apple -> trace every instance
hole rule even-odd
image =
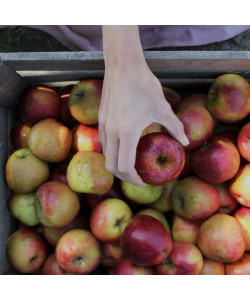
[[[152,203],[158,199],[161,195],[163,191],[163,186],[160,186],[143,183],[143,185],[141,186],[137,186],[129,182],[128,182],[121,180],[121,188],[124,195],[129,199],[139,204],[148,204]]]
[[[175,187],[171,195],[171,200],[173,211],[179,216],[185,218],[189,220],[198,221],[203,220],[207,218],[213,214],[218,210],[220,203],[220,198],[219,193],[213,185],[194,176],[190,176],[192,177],[187,177],[179,181]]]
[[[207,95],[203,94],[191,94],[183,99],[178,105],[175,109],[175,113],[179,112],[179,111],[187,109],[189,106],[194,105],[202,106],[202,107],[206,108]]]
[[[208,258],[214,260],[224,262],[232,262],[238,260],[242,256],[246,249],[246,240],[243,228],[238,220],[232,216],[225,214],[215,214],[209,218],[202,223],[199,230],[197,244],[203,255]]]
[[[246,250],[249,251],[250,251],[250,208],[248,208],[241,206],[243,207],[238,208],[233,215],[240,223],[241,224],[245,234],[246,240]]]
[[[249,84],[246,79],[239,75],[235,74],[224,74],[217,77],[212,84],[208,92],[207,106],[210,111],[219,121],[227,123],[231,123],[239,121],[243,119],[248,115],[250,108],[250,88]]]
[[[238,132],[231,130],[226,130],[228,131],[224,131],[221,133],[217,134],[217,136],[222,137],[224,137],[228,139],[237,147],[237,142]]]
[[[12,267],[19,272],[23,274],[29,274],[38,270],[42,266],[45,261],[47,253],[46,245],[44,241],[34,230],[26,229],[19,229],[10,235],[7,241],[6,246],[6,252],[7,258]]]
[[[101,202],[92,210],[90,218],[90,225],[91,231],[98,240],[104,243],[119,243],[122,234],[126,226],[131,220],[133,218],[133,214],[130,208],[123,200],[114,198],[109,198]]]
[[[57,261],[55,253],[53,253],[49,255],[44,264],[42,267],[42,275],[67,275],[68,273],[63,270],[59,265]]]
[[[69,105],[70,111],[73,117],[80,123],[88,125],[93,125],[98,123],[98,116],[101,98],[102,92],[103,81],[98,79],[86,79],[80,81],[75,85],[71,91],[69,101]]]
[[[79,193],[83,193],[104,194],[109,191],[113,184],[114,180],[114,175],[105,168],[105,156],[101,153],[94,152],[90,151],[78,151],[72,158],[69,163],[67,170],[67,177],[68,183],[72,190]]]
[[[162,88],[164,96],[165,97],[167,101],[170,105],[173,111],[174,109],[175,111],[175,109],[179,104],[180,103],[182,102],[181,96],[174,90],[170,88],[166,87],[163,86]]]
[[[179,178],[184,178],[189,176],[193,176],[194,174],[194,172],[192,168],[192,160],[191,162],[192,155],[192,151],[186,150],[185,151],[185,162],[184,167],[182,171],[179,176]]]
[[[45,119],[49,118],[53,118],[58,119],[60,112],[60,99],[58,93],[53,89],[47,86],[43,86],[39,85],[40,86],[29,86],[24,92],[22,96],[21,103],[21,117],[24,122],[29,125],[33,125]]]
[[[37,216],[41,224],[51,227],[56,227],[56,228],[65,226],[73,220],[79,212],[80,206],[78,195],[73,191],[67,185],[60,182],[50,181],[45,183],[37,190],[35,198],[35,207]]]
[[[72,132],[72,150],[74,153],[80,151],[85,151],[102,152],[102,146],[98,138],[98,128],[95,127],[82,124],[78,124],[73,127]]]
[[[31,151],[38,157],[46,161],[51,162],[60,162],[67,158],[70,152],[72,144],[72,135],[70,130],[62,123],[52,118],[48,118],[37,123],[32,127],[28,139],[28,144]]]
[[[56,247],[56,245],[62,235],[68,231],[74,229],[87,229],[87,227],[88,227],[86,218],[81,211],[77,215],[71,222],[64,226],[59,228],[44,226],[43,224],[42,229],[42,233],[46,241],[53,246]]]
[[[155,132],[163,132],[164,130],[163,126],[161,124],[154,122],[153,122],[144,129],[141,134],[141,137],[147,134]]]
[[[139,266],[132,263],[131,262],[130,260],[126,258],[122,258],[118,264],[116,266],[114,270],[113,275],[155,275],[153,267],[147,266],[149,267],[143,266]]]
[[[126,257],[134,264],[142,266],[149,266],[156,265],[160,263],[167,258],[170,253],[172,249],[172,240],[170,235],[160,221],[151,216],[145,215],[137,215],[129,222],[124,231],[121,237],[121,245],[124,257]]]
[[[121,259],[123,255],[122,250],[120,245],[113,244],[107,243],[103,243],[101,244],[102,256],[100,264],[103,266],[108,267],[114,267],[118,264]]]
[[[18,150],[17,150],[11,154],[7,161],[5,168],[5,174],[6,180],[8,185],[11,190],[17,193],[22,193],[24,194],[33,192],[49,178],[49,167],[48,163],[42,160],[37,157],[27,148],[23,148]]]
[[[197,243],[197,239],[200,225],[200,222],[196,221],[191,221],[175,214],[174,213],[171,233],[173,241],[178,241],[189,242],[195,244]]]
[[[203,265],[203,259],[202,255],[200,251],[194,244],[187,242],[173,241],[173,246],[172,250],[166,260],[156,266],[155,267],[155,271],[157,275],[199,275],[202,269]]]
[[[238,149],[243,158],[245,158],[249,163],[250,161],[250,122],[248,122],[241,128],[238,134],[237,141],[237,143]]]
[[[28,146],[28,136],[31,129],[31,126],[30,126],[26,124],[21,120],[17,120],[12,126],[9,133],[9,145],[12,151],[15,151],[22,148],[27,148]]]
[[[67,168],[69,163],[67,162],[60,162],[56,163],[51,163],[50,166],[50,174],[49,181],[58,181],[63,183],[68,184],[67,179]]]
[[[229,187],[229,191],[232,196],[242,205],[248,207],[250,207],[250,164],[244,164],[239,170],[239,171],[230,183]]]
[[[192,154],[191,161],[192,167],[196,175],[202,179],[211,183],[221,183],[231,179],[236,175],[239,169],[240,165],[240,155],[237,149],[233,143],[228,139],[223,137],[217,136],[213,136],[210,140],[203,144],[200,148],[195,150]]]
[[[203,260],[203,267],[201,273],[200,271],[200,275],[225,275],[225,267],[224,263],[223,263],[219,261],[212,260],[204,257]]]
[[[185,155],[184,150],[181,144],[166,134],[160,133],[154,132],[156,133],[150,133],[140,138],[137,147],[136,155],[135,168],[142,179],[145,183],[153,185],[163,185],[173,180],[178,177],[182,170],[184,166],[185,160]]]
[[[35,209],[35,193],[23,194],[22,194],[15,193],[10,196],[8,203],[8,208],[12,215],[14,217],[19,220],[24,224],[28,226],[35,226],[39,224],[39,220],[37,217]]]
[[[228,263],[225,264],[225,271],[226,275],[250,275],[250,254],[249,252],[245,252],[242,256],[241,258],[234,262]]]
[[[220,195],[220,206],[217,212],[220,213],[226,214],[230,214],[237,208],[238,204],[238,203],[230,193],[228,183],[224,182],[225,183],[220,183],[214,184]]]
[[[93,271],[99,266],[101,259],[101,248],[99,243],[89,230],[78,229],[74,229],[65,233],[60,239],[57,244],[55,252],[56,254],[56,258],[58,262],[60,267],[69,273],[82,275],[91,273]]]

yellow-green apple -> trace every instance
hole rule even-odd
[[[229,191],[234,198],[242,205],[248,207],[250,207],[250,164],[244,164],[239,170],[239,171],[230,183],[229,187]]]
[[[113,275],[155,275],[155,273],[153,267],[147,266],[140,266],[133,264],[130,260],[126,258],[122,258],[116,266],[114,270]]]
[[[70,84],[61,88],[58,92],[60,99],[61,105],[60,116],[60,120],[67,126],[71,127],[77,124],[77,120],[73,118],[69,108],[69,101],[70,93],[72,89],[74,86],[74,84]]]
[[[213,260],[203,257],[203,267],[200,273],[200,275],[225,275],[225,266],[223,262]]]
[[[114,180],[114,175],[106,169],[105,164],[105,156],[101,153],[94,152],[90,151],[78,151],[72,158],[69,163],[67,170],[67,177],[68,183],[71,189],[79,193],[83,193],[104,194],[109,191],[113,184]]]
[[[246,159],[249,163],[250,161],[250,122],[248,122],[241,128],[238,134],[237,141],[237,143],[238,149],[242,157]]]
[[[6,246],[6,252],[7,258],[12,267],[19,272],[25,274],[29,274],[33,272],[38,270],[43,264],[46,260],[47,250],[45,242],[40,235],[37,234],[34,230],[26,229],[19,229],[10,235],[7,241]]]
[[[249,84],[246,79],[239,75],[235,74],[224,74],[217,77],[212,84],[208,92],[207,106],[211,113],[221,122],[230,123],[239,121],[245,118],[248,114],[250,110],[250,88]]]
[[[202,144],[210,139],[212,135],[214,126],[213,119],[210,113],[207,109],[202,106],[198,105],[191,105],[184,109],[179,111],[176,115],[183,124],[186,135],[190,143],[184,148],[187,150],[193,150],[199,148]]]
[[[98,240],[104,243],[115,243],[119,244],[121,236],[126,226],[133,218],[133,214],[130,208],[127,203],[120,199],[114,198],[110,198],[104,200],[97,205],[92,211],[90,217],[90,225],[91,231]]]
[[[236,175],[239,169],[240,165],[240,156],[239,152],[234,144],[228,139],[223,137],[217,136],[213,136],[210,140],[205,143],[199,148],[192,152],[191,163],[194,171],[196,175],[202,179],[211,183],[221,183],[231,179]]]
[[[194,176],[190,176],[192,177],[187,177],[179,181],[175,187],[171,195],[171,200],[173,211],[179,216],[183,217],[187,219],[196,221],[203,220],[207,218],[213,214],[218,210],[220,203],[220,198],[219,193],[213,185]]]
[[[180,112],[178,111],[184,110],[191,105],[196,105],[201,106],[205,108],[206,108],[207,95],[203,94],[191,94],[183,99],[178,105],[175,109],[175,113]]]
[[[33,125],[42,120],[49,118],[53,118],[58,119],[60,112],[60,99],[58,93],[52,88],[47,86],[43,86],[39,85],[40,86],[31,86],[27,88],[24,92],[22,96],[21,103],[21,117],[24,122],[29,125]]]
[[[98,113],[99,111],[102,92],[103,81],[98,79],[86,79],[80,81],[75,85],[71,91],[69,101],[69,105],[70,111],[73,117],[80,123],[88,125],[93,125],[98,123]]]
[[[24,148],[17,150],[11,154],[7,161],[5,169],[5,175],[7,183],[10,189],[17,193],[32,193],[49,178],[49,167],[48,163],[42,160],[37,157],[27,148]]]
[[[57,244],[55,252],[56,254],[56,258],[61,268],[68,272],[72,274],[77,274],[81,275],[88,274],[95,270],[99,266],[101,259],[101,249],[100,244],[93,235],[90,231],[81,229],[74,229],[65,233],[60,239]]]
[[[162,87],[163,93],[166,99],[170,105],[173,111],[176,108],[182,100],[180,95],[173,89],[166,87],[162,86],[164,87]]]
[[[243,207],[238,208],[233,215],[240,223],[241,224],[245,234],[246,240],[246,250],[249,251],[250,251],[250,208],[248,208],[241,206]]]
[[[199,221],[191,221],[175,214],[174,213],[173,218],[171,234],[173,241],[178,241],[189,242],[195,244],[197,243],[198,231],[199,231],[200,223]]]
[[[28,139],[28,144],[31,151],[38,157],[46,161],[51,162],[60,162],[67,158],[70,152],[72,144],[72,134],[70,130],[62,123],[52,118],[48,118],[37,123],[31,128]]]
[[[67,275],[68,273],[61,268],[58,263],[56,257],[55,253],[53,253],[49,255],[44,264],[42,267],[42,275]]]
[[[179,176],[179,178],[184,178],[189,176],[193,176],[194,174],[194,172],[192,168],[192,164],[191,159],[192,155],[192,151],[186,150],[185,151],[185,162],[184,167],[182,171]]]
[[[171,235],[170,228],[169,224],[166,218],[163,213],[160,212],[155,209],[151,208],[145,208],[139,211],[138,211],[136,215],[148,215],[153,217],[160,221],[165,228],[168,232]]]
[[[41,224],[47,226],[56,228],[65,226],[69,223],[76,217],[79,212],[80,208],[80,204],[79,199],[77,194],[68,187],[68,185],[55,181],[49,181],[45,183],[37,190],[35,198],[35,205],[37,216]]]
[[[179,181],[179,179],[177,178],[172,181],[164,185],[163,186],[163,190],[160,196],[157,200],[150,204],[149,205],[150,207],[155,209],[163,213],[164,213],[168,212],[172,210],[171,198],[171,194],[174,188]]]
[[[199,275],[202,269],[203,265],[203,259],[202,255],[200,251],[194,244],[187,242],[173,241],[173,246],[172,250],[166,260],[156,266],[155,267],[155,271],[157,275]]]
[[[49,181],[58,181],[63,183],[68,184],[67,179],[67,168],[69,163],[67,162],[60,162],[56,163],[51,163],[50,166],[50,174]]]
[[[182,170],[184,166],[185,160],[185,155],[184,150],[181,144],[166,134],[157,132],[153,133],[150,133],[141,137],[138,143],[137,148],[136,155],[135,168],[142,179],[145,183],[155,185],[163,185],[173,180],[178,177]]]
[[[142,186],[137,186],[129,182],[125,181],[121,181],[121,187],[122,191],[126,197],[132,201],[133,201],[140,204],[148,204],[152,203],[158,199],[161,195],[163,191],[163,186],[158,186],[144,183]]]
[[[220,195],[220,206],[217,212],[217,213],[230,214],[236,209],[239,204],[238,203],[230,193],[228,183],[224,182],[225,183],[220,183],[214,184]]]
[[[125,228],[121,238],[121,245],[124,257],[126,257],[133,263],[137,265],[144,266],[149,266],[156,265],[160,263],[167,258],[170,253],[172,249],[172,240],[170,235],[160,221],[155,218],[151,216],[143,215],[137,215],[131,220]]]
[[[30,126],[26,124],[21,120],[17,120],[12,126],[9,133],[9,145],[12,151],[15,151],[22,148],[27,148],[28,146],[28,136],[31,129],[31,126]]]
[[[11,213],[15,218],[19,220],[24,224],[28,226],[35,226],[39,224],[39,220],[37,217],[35,209],[35,193],[21,194],[17,193],[13,193],[10,197],[8,203],[8,208]]]
[[[118,264],[121,259],[123,255],[121,247],[119,244],[101,243],[102,256],[100,264],[103,266],[108,267],[114,267]]]
[[[242,257],[237,260],[237,261],[225,264],[225,274],[228,275],[250,275],[250,254],[249,252],[245,252],[242,256]]]
[[[98,128],[97,128],[93,126],[85,125],[81,123],[75,125],[72,129],[72,150],[74,153],[80,151],[85,151],[102,152],[102,146],[98,138]]]
[[[163,132],[163,128],[164,129],[162,125],[158,123],[154,122],[149,125],[142,131],[141,136],[143,136],[149,133],[158,132]]]
[[[225,214],[215,214],[209,218],[202,223],[199,230],[197,244],[203,255],[208,258],[214,260],[224,262],[232,262],[238,260],[242,256],[245,251],[246,247],[246,240],[244,232],[242,226],[238,220],[232,216]]]
[[[88,225],[87,226],[87,221],[85,215],[81,212],[78,213],[78,214],[71,222],[64,226],[59,228],[51,227],[42,225],[42,233],[46,241],[53,246],[56,247],[56,245],[62,235],[68,231],[74,229],[87,229]]]

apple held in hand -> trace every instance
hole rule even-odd
[[[170,235],[160,221],[151,216],[139,215],[134,217],[132,221],[126,226],[121,238],[121,245],[124,257],[126,257],[133,263],[137,265],[144,266],[149,266],[156,265],[160,263],[167,258],[172,249],[172,240]]]
[[[65,233],[60,239],[57,244],[56,249],[56,258],[61,268],[62,268],[67,272],[81,275],[90,273],[96,269],[100,263],[102,254],[99,242],[96,239],[88,230],[77,229],[73,229]]]
[[[29,274],[38,270],[42,266],[45,261],[47,253],[46,245],[44,241],[35,231],[27,229],[19,229],[10,236],[7,241],[6,248],[6,252],[7,258],[10,263],[14,269],[21,273],[25,274]]]
[[[225,267],[224,263],[206,258],[203,258],[203,267],[201,273],[200,271],[200,275],[225,275]]]
[[[139,266],[132,263],[131,262],[130,260],[126,258],[122,258],[115,268],[114,271],[113,275],[155,275],[153,267],[151,267]]]
[[[250,208],[243,207],[239,207],[241,208],[237,209],[233,215],[240,223],[241,224],[245,234],[246,240],[246,250],[249,251],[250,251]]]
[[[241,128],[238,134],[237,141],[237,143],[238,149],[243,158],[245,158],[249,163],[250,161],[250,122],[248,122]]]
[[[9,145],[12,151],[15,151],[22,148],[27,148],[28,146],[28,139],[29,133],[32,127],[26,124],[21,120],[17,120],[12,126],[10,131],[9,134]]]
[[[184,166],[185,160],[185,153],[181,144],[172,138],[165,134],[161,133],[150,133],[141,137],[137,146],[135,168],[142,179],[145,183],[153,185],[163,185],[177,178],[181,172]]]
[[[42,268],[42,275],[67,275],[68,273],[63,270],[59,265],[57,261],[55,253],[52,253],[46,260]]]
[[[225,264],[225,271],[226,275],[250,275],[250,254],[249,252],[245,252],[241,258],[234,262],[229,263]]]

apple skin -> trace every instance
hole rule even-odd
[[[67,162],[60,162],[58,163],[52,163],[50,165],[50,174],[49,181],[57,181],[61,182],[65,184],[68,184],[67,177],[67,168],[69,163]]]
[[[175,187],[171,195],[171,201],[173,210],[178,216],[183,217],[189,220],[198,221],[204,220],[213,214],[218,210],[220,203],[220,198],[218,190],[211,184],[202,180],[194,176],[190,176],[192,177],[187,177],[179,181],[179,182]]]
[[[45,183],[37,190],[35,198],[35,205],[37,216],[41,224],[46,226],[53,227],[57,228],[62,227],[68,224],[76,217],[80,210],[80,204],[78,196],[75,192],[70,189],[67,185],[60,182],[50,181]]]
[[[130,262],[130,260],[126,258],[122,258],[115,268],[113,274],[114,275],[155,275],[155,273],[153,267],[149,267],[141,266],[136,265]]]
[[[44,241],[35,231],[28,229],[19,229],[10,235],[7,241],[6,246],[6,252],[7,258],[10,263],[14,269],[23,274],[29,274],[38,270],[42,266],[45,261],[47,253],[46,245]]]
[[[246,240],[245,236],[244,231],[239,221],[232,216],[225,214],[215,214],[209,218],[202,223],[199,230],[197,244],[203,255],[208,258],[214,260],[224,262],[232,262],[238,260],[243,254],[246,248]]]
[[[179,94],[174,90],[170,88],[166,87],[162,87],[163,92],[164,96],[165,97],[167,101],[170,105],[173,111],[174,111],[177,106],[182,102],[182,100]]]
[[[217,183],[219,184],[214,184],[220,195],[220,206],[217,212],[217,213],[230,214],[237,208],[239,204],[230,193],[228,183]]]
[[[194,244],[187,242],[174,241],[172,250],[170,254],[166,260],[156,266],[155,267],[155,271],[157,275],[199,275],[202,269],[203,265],[203,259],[202,255],[200,251]]]
[[[229,191],[230,193],[235,199],[238,202],[242,205],[248,207],[250,207],[250,164],[244,164],[239,170],[239,171],[230,183],[229,187]]]
[[[56,258],[58,262],[60,267],[66,271],[72,274],[76,274],[82,275],[90,273],[96,269],[100,263],[101,259],[101,248],[99,243],[89,230],[78,229],[74,229],[65,233],[60,239],[57,244],[55,252],[56,254]]]
[[[37,157],[27,148],[23,148],[18,150],[17,150],[11,154],[6,163],[5,170],[5,175],[7,183],[10,189],[15,192],[24,194],[33,192],[49,178],[49,167],[48,163],[42,160]]]
[[[119,262],[122,258],[123,255],[122,250],[120,245],[111,244],[107,243],[103,243],[101,244],[102,256],[100,264],[103,266],[108,267],[115,267]]]
[[[174,214],[173,219],[171,234],[173,241],[178,241],[189,242],[195,244],[197,243],[197,239],[200,225],[200,222],[196,221],[191,221]]]
[[[218,136],[213,136],[210,140],[205,143],[198,149],[192,152],[191,162],[192,168],[197,176],[202,179],[211,183],[221,183],[231,179],[236,175],[239,169],[240,165],[240,155],[236,147],[231,141],[226,138]]]
[[[101,97],[102,93],[103,81],[98,79],[86,79],[80,81],[75,85],[71,91],[69,101],[69,105],[70,111],[73,117],[80,123],[88,125],[93,125],[98,123],[98,116],[100,105]]]
[[[184,178],[186,177],[195,175],[193,170],[192,168],[192,164],[191,160],[192,156],[192,151],[186,150],[185,151],[185,162],[184,167],[182,171],[179,176],[179,178]]]
[[[200,271],[200,275],[225,275],[225,267],[224,263],[217,261],[212,260],[204,257],[203,260],[203,267],[201,273]]]
[[[121,238],[121,245],[124,257],[126,257],[133,263],[140,266],[149,266],[156,265],[160,263],[167,258],[170,253],[172,249],[172,240],[170,235],[160,221],[151,216],[145,215],[136,215],[130,223],[126,226]]]
[[[233,215],[240,223],[241,224],[245,234],[246,240],[246,251],[250,251],[250,208],[242,207],[241,207],[237,209]]]
[[[102,201],[92,210],[90,218],[90,225],[91,231],[96,238],[100,241],[104,243],[119,243],[122,234],[124,230],[127,225],[133,218],[133,214],[130,208],[123,200],[114,198],[110,198]]]
[[[71,222],[64,226],[59,228],[44,226],[43,224],[42,229],[42,233],[46,241],[51,245],[55,247],[56,247],[57,243],[63,234],[70,230],[75,229],[87,229],[87,227],[88,227],[86,218],[81,211],[78,214]]]
[[[103,154],[95,152],[87,151],[78,151],[72,158],[69,163],[67,171],[67,177],[68,183],[72,190],[79,193],[83,193],[104,194],[109,191],[113,184],[114,180],[114,175],[105,168],[105,158]]]
[[[178,111],[184,110],[190,106],[192,105],[196,105],[201,106],[205,108],[206,108],[207,95],[203,94],[191,94],[183,99],[178,105],[175,109],[175,113],[180,112]]]
[[[32,127],[26,124],[21,120],[17,120],[12,126],[10,130],[8,140],[9,138],[9,145],[11,150],[14,151],[15,151],[22,148],[28,148],[28,139],[29,133]]]
[[[189,141],[188,145],[184,147],[186,151],[187,150],[193,150],[199,148],[202,144],[210,139],[212,135],[214,126],[213,118],[207,109],[200,105],[191,105],[184,109],[179,111],[176,115],[183,124],[185,133]]]
[[[250,275],[250,254],[249,252],[245,252],[242,257],[237,260],[237,261],[225,264],[225,274],[228,275]]]
[[[43,120],[48,118],[52,118],[57,119],[60,113],[60,99],[58,93],[53,89],[49,87],[45,86],[31,86],[26,89],[22,96],[21,105],[21,117],[23,121],[27,124],[31,126]]]
[[[231,123],[239,121],[243,119],[248,115],[250,107],[250,87],[248,82],[242,76],[235,74],[224,74],[217,77],[210,87],[208,93],[207,106],[210,111],[219,121],[227,123]]]
[[[91,126],[85,125],[81,123],[82,124],[76,124],[72,129],[72,150],[74,153],[80,151],[85,151],[102,152],[102,146],[98,138],[98,129],[93,126]]]
[[[145,183],[155,185],[163,185],[173,180],[178,177],[184,167],[185,159],[185,153],[183,148],[181,144],[166,134],[160,133],[154,132],[156,133],[150,133],[140,138],[137,147],[136,155],[135,168],[142,179]]]
[[[242,157],[246,159],[249,163],[250,161],[250,122],[248,122],[241,128],[238,134],[237,141],[237,143],[238,149]]]
[[[57,261],[55,253],[52,253],[46,260],[42,268],[42,275],[67,275],[68,273],[63,270],[59,265]]]

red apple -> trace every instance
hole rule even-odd
[[[191,94],[182,100],[175,109],[175,111],[176,113],[182,110],[188,109],[187,108],[191,105],[196,105],[201,106],[205,108],[206,108],[207,95],[203,94]]]
[[[250,161],[250,122],[248,122],[242,127],[238,134],[237,141],[237,143],[238,149],[243,158],[245,158],[249,163]]]
[[[239,169],[240,165],[240,155],[236,147],[231,141],[223,137],[215,136],[205,143],[198,149],[193,152],[191,160],[193,169],[196,175],[202,179],[211,183],[221,183],[231,179],[236,175]]]
[[[185,162],[184,167],[182,171],[179,176],[179,178],[184,178],[189,176],[193,176],[194,174],[194,172],[192,168],[191,157],[192,159],[192,151],[185,150]]]
[[[243,229],[245,234],[246,240],[246,250],[249,251],[250,251],[250,208],[242,207],[240,207],[240,208],[236,210],[233,216],[239,221],[242,226]]]
[[[42,268],[42,275],[65,275],[67,274],[59,265],[57,261],[55,253],[52,253],[46,260]]]
[[[131,263],[131,261],[126,258],[124,258],[120,260],[120,261],[117,265],[114,270],[113,275],[155,275],[153,267],[149,267],[134,265],[136,264]]]
[[[49,181],[57,181],[61,182],[65,184],[68,184],[67,179],[67,168],[69,163],[67,162],[60,162],[58,163],[54,163],[50,165],[50,176]]]
[[[60,239],[57,244],[55,254],[56,252],[56,258],[58,262],[60,267],[64,269],[67,272],[74,274],[89,274],[97,268],[100,263],[101,259],[101,250],[99,242],[95,238],[88,230],[78,229],[74,229],[65,233]]]
[[[122,235],[121,240],[121,245],[124,257],[126,257],[133,263],[137,265],[144,266],[149,266],[156,265],[160,263],[167,258],[170,253],[172,249],[172,240],[169,234],[160,221],[151,216],[143,215],[138,215],[127,225]]]
[[[185,154],[182,145],[178,142],[166,134],[160,133],[150,133],[140,138],[137,148],[135,167],[139,175],[145,183],[155,185],[163,185],[173,180],[178,177],[182,170],[184,166],[185,160]]]
[[[120,245],[105,243],[103,243],[101,244],[102,256],[100,264],[103,266],[108,267],[114,267],[118,264],[121,259],[123,255],[122,250]]]
[[[12,151],[15,151],[22,148],[27,148],[28,146],[28,136],[31,129],[31,126],[30,126],[26,124],[21,120],[17,120],[12,126],[10,131],[9,134],[9,145]]]
[[[49,87],[45,86],[31,86],[26,89],[22,96],[21,109],[21,115],[22,119],[25,123],[29,125],[33,125],[40,121],[48,118],[52,118],[57,119],[60,113],[60,101],[58,93],[53,89]]]
[[[217,261],[206,258],[203,258],[203,267],[201,273],[200,271],[200,275],[225,275],[225,267],[224,263]]]
[[[229,191],[229,187],[227,183],[217,183],[219,184],[214,184],[220,195],[220,206],[217,212],[220,213],[226,214],[230,214],[237,208],[238,204],[238,203],[230,193]]]
[[[179,94],[174,90],[170,88],[166,87],[162,87],[163,93],[166,99],[170,105],[172,109],[172,110],[176,110],[174,109],[180,104],[182,100]]]
[[[225,271],[226,275],[250,275],[250,254],[249,252],[245,252],[242,257],[237,260],[237,261],[225,264]]]

